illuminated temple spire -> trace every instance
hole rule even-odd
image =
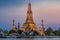
[[[32,30],[37,31],[38,29],[36,26],[35,22],[34,24],[32,13],[30,0],[29,0],[28,7],[26,20],[24,24],[23,25],[22,29],[24,32],[29,24],[30,26],[29,25],[30,30]]]
[[[26,23],[34,23],[33,20],[32,15],[31,4],[29,0],[28,6],[27,17],[25,24]]]

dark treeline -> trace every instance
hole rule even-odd
[[[60,36],[60,27],[58,30],[54,30],[50,27],[45,31],[45,35],[48,36]]]
[[[9,32],[8,30],[2,30],[2,29],[0,29],[0,36],[3,34],[6,36],[6,35],[9,35],[12,34],[13,35],[18,33],[19,35],[23,35],[24,34],[28,36],[29,33],[23,32],[22,30],[17,30],[17,31],[10,30]],[[50,27],[46,29],[45,34],[44,36],[60,36],[60,28],[58,30],[54,30]],[[33,34],[31,34],[31,36],[40,36],[39,33],[35,32],[35,31],[33,31]],[[1,34],[1,33],[3,33]],[[22,32],[23,32],[23,33]],[[31,33],[32,33],[32,32]]]

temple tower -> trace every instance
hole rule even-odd
[[[44,30],[44,22],[45,21],[41,20],[41,24],[40,35],[43,36],[45,35]]]
[[[12,30],[16,31],[16,29],[17,29],[15,24],[15,20],[13,20],[12,25]]]
[[[31,4],[29,0],[28,9],[27,14],[26,23],[25,21],[26,24],[31,23],[33,24],[34,23],[33,20],[32,15]]]
[[[23,25],[22,29],[25,33],[25,31],[29,23],[29,25],[30,30],[38,31],[38,29],[36,25],[33,20],[32,13],[30,0],[29,1],[28,6],[27,17],[25,23]]]

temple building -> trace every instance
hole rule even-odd
[[[38,32],[38,29],[36,25],[33,20],[31,7],[31,3],[29,2],[28,6],[27,17],[25,23],[23,25],[22,30],[25,32],[26,29],[29,24],[30,31],[31,30],[33,30]]]
[[[12,26],[12,30],[16,31],[17,29],[15,24],[15,20],[13,20]]]
[[[38,33],[42,36],[46,35],[45,34],[44,29],[44,21],[42,19],[41,23],[41,27],[39,31],[35,23],[34,22],[32,12],[31,8],[31,4],[29,0],[28,7],[26,20],[21,29],[19,25],[21,24],[18,22],[18,30],[22,30],[24,32],[28,33],[32,33],[32,31],[34,31]],[[16,30],[16,25],[14,23],[15,21],[13,19],[12,30]]]
[[[41,20],[41,24],[40,35],[43,36],[45,35],[44,28],[44,22],[45,21]]]

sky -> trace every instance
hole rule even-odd
[[[33,14],[33,19],[39,30],[41,27],[41,21],[43,18],[44,22],[44,26],[46,30],[49,26],[50,27],[54,30],[57,30],[60,26],[60,0],[30,0]],[[29,0],[0,0],[0,28],[4,29],[11,30],[12,26],[12,21],[14,18],[16,27],[19,26],[17,25],[19,21],[20,23],[20,27],[22,27],[25,22],[26,19],[28,6]]]

